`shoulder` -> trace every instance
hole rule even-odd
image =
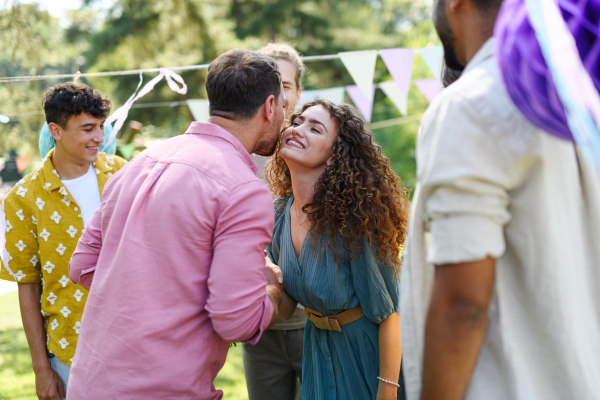
[[[512,102],[502,81],[495,57],[490,57],[468,71],[454,83],[442,91],[429,108],[422,121],[432,122],[441,119],[458,124],[462,122],[469,122],[478,124],[488,132],[496,130],[519,129],[520,133],[524,130],[533,130],[533,126],[527,122]]]
[[[423,160],[423,152],[448,153],[449,149],[463,150],[455,154],[461,154],[468,150],[468,142],[481,149],[498,151],[499,146],[509,150],[513,157],[519,157],[539,139],[541,131],[526,120],[512,102],[503,84],[495,58],[491,57],[468,71],[449,87],[443,90],[430,106],[424,115],[418,140],[417,151]]]

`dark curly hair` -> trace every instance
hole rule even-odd
[[[364,121],[352,106],[345,104],[335,105],[328,101],[319,99],[305,104],[287,119],[282,128],[282,132],[290,127],[294,120],[309,107],[320,105],[328,110],[337,127],[337,137],[333,143],[331,164],[319,178],[315,186],[312,202],[302,208],[311,224],[310,233],[313,240],[323,233],[329,236],[327,250],[335,256],[336,264],[341,256],[347,261],[352,260],[352,253],[360,248],[361,239],[366,236],[370,245],[376,245],[378,257],[397,274],[400,266],[400,256],[407,231],[409,201],[408,196],[409,192],[404,187],[401,180],[391,168],[389,159],[383,155],[380,146],[373,141],[373,134],[366,129]],[[279,198],[278,207],[282,207],[284,199],[293,193],[290,171],[279,153],[281,138],[275,152],[267,164],[266,178],[274,195]],[[338,234],[343,240],[343,255],[331,249]]]
[[[43,97],[42,102],[47,122],[57,124],[66,129],[68,120],[72,117],[85,113],[89,114],[96,118],[106,118],[110,112],[111,106],[110,100],[88,86],[83,84],[65,83],[50,87]]]

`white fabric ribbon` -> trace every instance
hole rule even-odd
[[[123,106],[114,112],[106,119],[105,123],[112,123],[114,120],[113,130],[103,149],[107,147],[115,138],[118,132],[123,125],[134,102],[148,93],[153,89],[156,84],[164,78],[166,78],[167,83],[172,90],[183,95],[187,93],[187,86],[182,78],[172,70],[161,68],[158,75],[150,81],[136,94],[142,82],[142,74],[140,71],[140,81],[136,90]],[[179,82],[183,86],[179,87],[175,81]]]
[[[14,277],[14,274],[8,266],[8,254],[6,248],[6,236],[5,238],[6,230],[6,220],[4,208],[4,202],[0,202],[0,249],[2,249],[0,255],[0,259],[1,257],[3,263],[3,267],[8,271],[10,275]]]

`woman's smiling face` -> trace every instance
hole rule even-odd
[[[297,167],[308,169],[324,169],[331,156],[333,145],[337,137],[337,126],[327,109],[320,105],[315,105],[305,110],[300,116],[296,117],[291,126],[283,132],[281,141],[280,154],[290,169]]]

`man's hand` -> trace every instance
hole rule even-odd
[[[271,261],[269,257],[265,257],[266,262],[265,271],[264,273],[269,285],[275,285],[280,286],[283,290],[283,277],[281,269]]]
[[[54,371],[48,364],[48,367],[35,372],[36,395],[37,394],[39,400],[62,400],[66,399],[64,387],[61,379],[56,371]]]
[[[283,278],[281,270],[277,265],[273,264],[271,260],[265,256],[266,264],[264,272],[268,283],[266,287],[267,294],[271,300],[274,306],[274,311],[269,325],[267,329],[273,325],[276,319],[283,296]]]

